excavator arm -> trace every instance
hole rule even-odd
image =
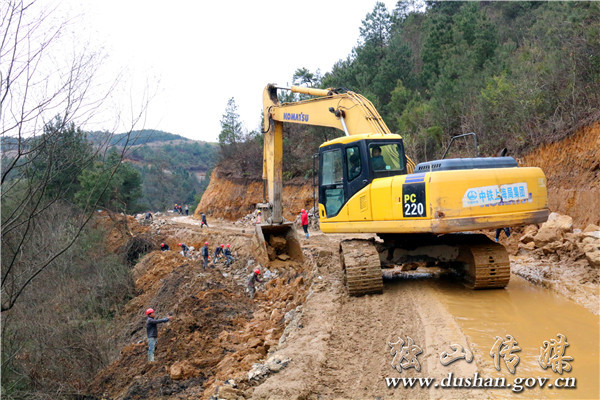
[[[263,179],[267,181],[268,198],[272,208],[271,224],[283,224],[282,207],[282,158],[283,150],[282,145],[283,123],[293,123],[305,125],[331,127],[343,131],[346,135],[373,134],[391,134],[389,129],[371,102],[362,95],[349,91],[339,93],[333,89],[319,89],[294,86],[290,88],[278,88],[275,84],[270,84],[263,90],[263,131],[265,132],[263,162]],[[277,89],[285,89],[295,93],[312,95],[317,97],[292,103],[280,103],[277,96]],[[414,171],[415,163],[407,157],[407,168],[409,172]]]

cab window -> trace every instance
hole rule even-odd
[[[342,153],[342,149],[337,149],[329,151],[323,153],[322,178],[322,185],[329,185],[339,183],[343,183],[343,176]]]
[[[362,168],[359,150],[359,146],[354,146],[346,148],[346,156],[347,166],[348,172],[347,170],[348,181],[351,181],[361,174]]]
[[[322,158],[321,175],[321,183],[324,196],[321,200],[325,206],[327,217],[332,217],[338,214],[345,202],[345,197],[343,185],[343,156],[342,149],[336,149],[324,152]]]
[[[371,143],[369,146],[369,150],[372,170],[376,172],[379,171],[400,171],[404,170],[404,160],[401,156],[402,152],[398,144],[394,143],[384,144],[386,143]]]

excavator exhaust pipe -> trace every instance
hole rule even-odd
[[[285,222],[281,224],[262,224],[256,225],[254,238],[255,238],[256,259],[261,265],[265,266],[275,261],[292,261],[303,262],[303,257],[301,247],[292,222]]]

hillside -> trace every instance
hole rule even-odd
[[[600,225],[600,172],[600,121],[596,121],[589,126],[580,129],[574,134],[560,141],[542,146],[523,157],[519,163],[524,166],[540,166],[546,174],[550,209],[559,212],[573,216],[576,225],[581,228],[585,228],[589,223]]]
[[[125,161],[135,166],[142,173],[142,197],[138,202],[143,210],[163,211],[171,207],[175,204],[188,204],[193,207],[197,202],[207,186],[210,177],[210,173],[218,158],[218,145],[214,143],[190,140],[181,136],[154,130],[146,130],[131,133],[135,140],[128,153]],[[111,141],[117,146],[124,144],[125,134],[119,134]]]
[[[137,146],[159,142],[180,141],[187,141],[191,140],[182,136],[158,130],[150,129],[145,129],[141,130],[135,130],[128,133],[112,134],[108,145],[113,146],[135,145]],[[88,133],[89,140],[96,143],[104,143],[103,139],[108,135],[104,132],[98,131],[93,131]]]
[[[151,227],[151,232],[156,249],[160,242],[168,243],[173,251],[153,251],[143,257],[132,270],[137,296],[130,301],[118,317],[121,328],[118,334],[122,347],[119,357],[99,374],[89,388],[89,393],[96,397],[140,399],[159,398],[164,395],[178,398],[207,398],[205,387],[214,389],[222,382],[231,377],[239,379],[276,345],[284,333],[285,326],[289,319],[285,315],[293,312],[306,298],[308,272],[303,263],[295,261],[275,263],[262,271],[269,282],[254,301],[245,294],[246,267],[254,258],[252,247],[248,245],[252,235],[243,229],[226,226],[201,230],[197,222],[190,217],[176,217],[157,215]],[[146,354],[144,319],[140,319],[140,310],[152,306],[161,314],[172,313],[175,319],[164,330],[161,326],[160,363],[148,364],[144,362]],[[206,240],[213,246],[219,243],[231,243],[237,261],[230,268],[220,264],[216,268],[203,269],[197,251],[192,251],[189,259],[176,252],[178,240],[199,249]]]
[[[262,181],[248,179],[232,178],[222,173],[221,169],[217,166],[211,175],[210,182],[195,211],[196,216],[203,212],[209,216],[231,220],[236,220],[255,211],[257,203],[263,202],[264,185]],[[313,208],[313,184],[302,180],[297,181],[284,183],[283,192],[283,208],[284,218],[293,221],[302,208],[309,209]]]

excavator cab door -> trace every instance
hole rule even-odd
[[[337,215],[347,200],[345,184],[344,151],[344,146],[340,144],[324,147],[319,149],[319,202],[324,205],[326,215],[321,215],[320,218],[330,218]]]

